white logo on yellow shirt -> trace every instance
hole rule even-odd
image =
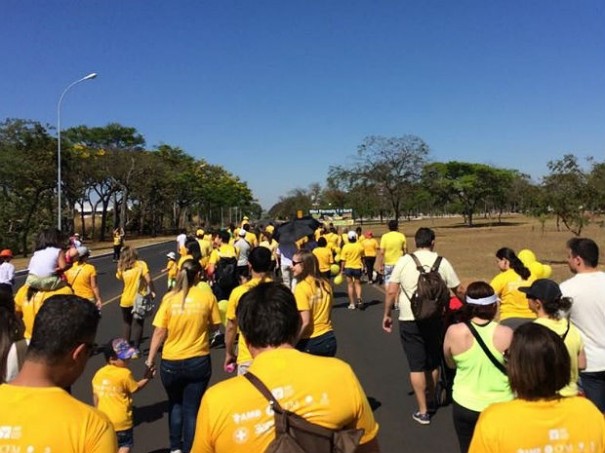
[[[0,426],[0,439],[20,439],[22,436],[22,427],[20,426]]]
[[[234,439],[235,443],[240,444],[242,444],[248,441],[249,437],[249,431],[248,429],[244,427],[239,427],[234,433]]]
[[[261,418],[262,414],[261,410],[256,409],[258,410],[254,410],[239,414],[234,414],[233,417],[235,423],[238,424],[241,422],[245,422],[256,418]]]
[[[551,429],[548,434],[549,436],[549,440],[566,440],[570,437],[566,428],[562,428],[560,429]]]

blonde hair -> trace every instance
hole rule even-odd
[[[181,269],[179,270],[174,287],[171,291],[171,294],[175,295],[181,292],[183,292],[181,308],[184,309],[187,296],[191,287],[195,286],[196,279],[200,274],[202,269],[200,264],[197,260],[189,259],[182,263]]]
[[[118,265],[118,270],[123,272],[133,267],[138,258],[138,254],[135,248],[130,246],[125,246],[121,252],[120,259]]]

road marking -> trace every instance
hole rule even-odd
[[[102,306],[104,306],[114,302],[117,300],[119,300],[122,294],[121,292],[120,294],[114,297],[107,301],[103,302]],[[155,282],[157,280],[167,274],[167,272],[165,272],[158,275],[154,278],[151,280]]]

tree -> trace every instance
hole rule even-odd
[[[429,154],[429,147],[421,138],[411,135],[407,135],[400,137],[392,137],[372,136],[366,137],[358,148],[353,164],[349,167],[338,166],[329,168],[329,179],[340,181],[340,184],[344,184],[348,192],[361,187],[371,187],[386,198],[396,219],[400,217],[404,200],[412,195],[414,186],[420,179]]]
[[[436,198],[442,204],[449,202],[459,202],[465,222],[469,226],[473,226],[473,217],[481,203],[485,203],[491,197],[495,200],[502,197],[503,191],[509,186],[512,179],[510,170],[500,170],[484,164],[451,161],[446,163],[431,163],[424,168],[423,184]]]
[[[562,159],[547,162],[550,173],[543,179],[543,184],[546,194],[545,200],[557,217],[557,226],[561,220],[567,230],[578,236],[589,220],[585,213],[586,208],[590,203],[594,195],[588,182],[588,176],[578,163],[575,155],[565,154]]]

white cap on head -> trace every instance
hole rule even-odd
[[[348,237],[350,240],[357,239],[357,235],[356,232],[351,230],[351,231],[348,232]]]
[[[175,252],[168,252],[166,256],[171,259],[175,260],[176,259],[176,255]]]
[[[79,256],[81,257],[90,255],[90,250],[85,246],[81,246],[76,248],[77,251]]]
[[[245,229],[241,228],[238,233],[240,237],[242,237],[246,236],[246,232],[247,233]]]

